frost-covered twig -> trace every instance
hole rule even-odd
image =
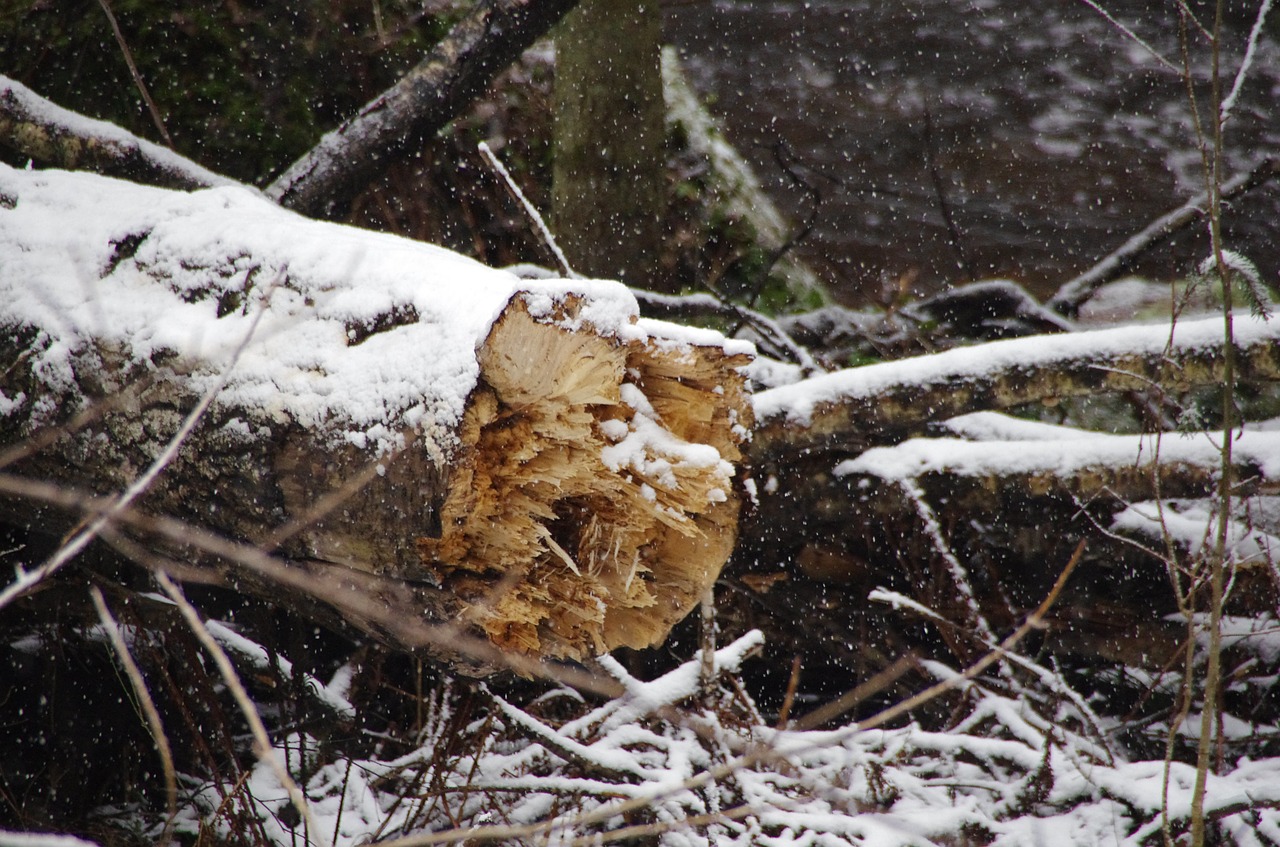
[[[1272,5],[1272,0],[1263,0],[1260,6],[1248,39],[1245,54],[1235,77],[1231,90],[1222,101],[1219,107],[1219,119],[1221,124],[1225,124],[1230,117],[1236,101],[1251,69],[1259,37]]]
[[[969,583],[967,571],[955,555],[944,535],[936,516],[917,480],[913,478],[899,479],[899,486],[913,506],[935,550],[946,564],[954,587],[967,613],[970,625],[975,627],[981,640],[986,643],[994,644],[995,636],[980,607]]]
[[[630,756],[618,755],[618,751],[604,751],[596,750],[554,730],[497,695],[490,693],[491,698],[505,717],[530,734],[550,751],[566,761],[579,765],[586,773],[597,775],[616,782],[623,782],[648,776],[636,767]]]
[[[1092,752],[1099,758],[1109,762],[1114,762],[1113,754],[1107,745],[1101,719],[1087,702],[1060,674],[1053,671],[1013,650],[1009,650],[1005,653],[1007,660],[1033,675],[1048,692],[1067,700],[1074,706],[1097,740],[1099,746]],[[956,625],[934,610],[915,600],[900,594],[882,589],[876,589],[867,596],[869,600],[889,603],[895,608],[905,608],[937,624],[954,626]],[[994,640],[986,640],[983,646],[990,651],[998,648]]]

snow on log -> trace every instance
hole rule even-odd
[[[753,424],[742,375],[752,348],[710,332],[639,319],[632,294],[610,281],[525,281],[436,247],[299,217],[242,188],[224,187],[183,194],[85,174],[0,168],[0,448],[49,431],[87,409],[95,412],[10,470],[106,493],[122,490],[153,460],[206,392],[216,397],[199,427],[142,501],[144,508],[270,548],[308,567],[396,578],[414,586],[403,613],[433,622],[460,621],[504,650],[536,658],[577,658],[659,642],[713,582],[734,544],[739,501],[734,482],[740,442]],[[40,523],[22,503],[3,503],[4,520]]]
[[[207,170],[169,149],[136,136],[111,123],[90,118],[54,104],[15,80],[0,74],[0,143],[25,157],[71,169],[87,169],[173,188],[195,188],[236,184],[232,180]]]
[[[1181,321],[1172,330],[1168,325],[1135,326],[1005,340],[918,357],[843,370],[758,393],[753,403],[758,423],[750,450],[755,462],[824,449],[859,450],[893,433],[908,434],[928,423],[980,410],[1005,409],[1026,403],[1115,391],[1143,391],[1157,384],[1169,391],[1222,383],[1223,375],[1223,330],[1221,318]],[[1236,315],[1237,371],[1240,379],[1280,380],[1280,321]]]
[[[870,503],[885,506],[864,493],[874,482],[890,484],[937,480],[948,497],[977,512],[999,512],[1001,494],[1010,490],[1038,495],[1062,491],[1082,502],[1100,498],[1121,504],[1162,495],[1170,498],[1211,496],[1221,469],[1222,432],[1144,434],[1136,435],[1100,433],[1006,417],[997,413],[974,413],[942,423],[958,437],[913,438],[896,445],[873,448],[835,465],[833,474]],[[1238,496],[1280,494],[1280,431],[1246,431],[1230,433]]]

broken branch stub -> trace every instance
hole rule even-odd
[[[298,217],[238,188],[175,193],[88,175],[3,169],[0,190],[14,204],[0,210],[0,327],[0,450],[49,431],[86,409],[100,408],[77,429],[21,460],[16,471],[103,494],[118,492],[163,448],[184,413],[216,387],[217,399],[174,461],[140,501],[144,509],[263,546],[315,573],[314,588],[280,584],[233,562],[186,561],[213,582],[230,583],[305,610],[323,603],[344,622],[397,644],[397,629],[371,622],[358,597],[325,586],[400,583],[407,590],[375,592],[399,614],[431,624],[463,624],[503,650],[538,659],[589,657],[620,646],[651,646],[694,607],[729,555],[736,537],[738,509],[734,467],[752,422],[742,374],[751,348],[713,333],[638,319],[634,297],[615,282],[521,280],[438,248]],[[12,498],[0,505],[0,519],[52,534],[60,530]],[[139,541],[172,557],[174,546],[135,533]]]

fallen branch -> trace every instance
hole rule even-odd
[[[0,76],[0,143],[40,163],[70,170],[85,169],[162,187],[188,189],[238,184],[234,181],[212,172],[168,149],[136,136],[111,123],[89,118],[54,104],[14,80]]]
[[[364,106],[358,114],[327,135],[268,187],[265,193],[285,206],[311,216],[327,216],[342,208],[396,156],[415,149],[460,114],[521,53],[552,28],[576,4],[577,0],[479,0],[469,13],[434,47],[425,59],[388,90]]]
[[[1209,199],[1204,192],[1189,200],[1182,206],[1158,218],[1088,270],[1064,284],[1047,303],[1048,307],[1060,314],[1073,318],[1098,289],[1119,277],[1130,269],[1138,258],[1158,244],[1197,221],[1204,215]],[[1219,199],[1225,201],[1264,184],[1280,175],[1280,158],[1272,157],[1263,160],[1250,170],[1223,183],[1219,190]]]
[[[1060,493],[1084,501],[1103,497],[1117,505],[1163,496],[1169,498],[1202,497],[1212,491],[1218,473],[1221,433],[1203,433],[1192,436],[1167,435],[1158,443],[1156,437],[1083,433],[1063,428],[1063,440],[1016,441],[1012,440],[972,441],[953,438],[918,438],[894,446],[873,448],[836,466],[834,474],[857,492],[865,492],[868,485],[898,485],[905,481],[918,481],[932,491],[944,490],[974,514],[998,512],[1006,496]],[[1234,434],[1234,460],[1241,496],[1280,493],[1280,433],[1265,431]],[[871,496],[864,508],[878,510],[897,498]]]

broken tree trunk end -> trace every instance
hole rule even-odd
[[[214,395],[209,410],[174,460],[139,501],[145,510],[272,551],[306,578],[288,579],[248,561],[183,559],[186,575],[234,585],[301,609],[324,606],[340,620],[404,648],[425,649],[456,663],[467,660],[395,619],[461,627],[506,652],[537,660],[590,657],[621,646],[651,646],[696,605],[734,547],[739,503],[734,468],[752,419],[741,373],[751,349],[715,334],[637,318],[633,296],[615,282],[521,280],[438,248],[298,217],[238,187],[179,194],[82,174],[5,170],[0,171],[0,252],[11,258],[0,273],[0,450],[30,443],[89,410],[68,435],[41,445],[7,470],[101,494],[117,494],[147,469],[204,394]],[[54,530],[21,497],[7,497],[2,520],[36,532]],[[131,538],[162,557],[175,555],[174,544],[134,529]],[[371,612],[361,585],[385,607]]]

